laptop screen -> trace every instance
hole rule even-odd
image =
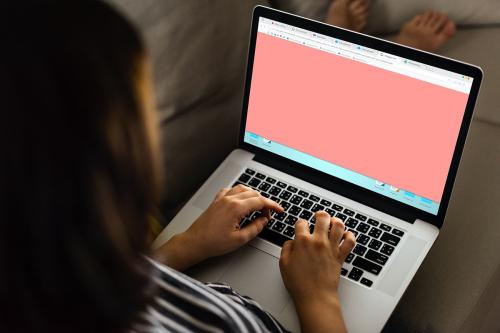
[[[472,84],[472,78],[386,53],[261,17],[258,28],[244,140],[245,142],[432,214],[437,215]]]

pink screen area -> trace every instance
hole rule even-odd
[[[440,203],[468,96],[463,93],[291,42],[260,33],[257,40],[246,130],[270,140],[303,152],[364,175],[435,201]]]

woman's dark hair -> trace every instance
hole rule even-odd
[[[141,254],[146,252],[147,219],[157,195],[158,171],[155,154],[147,128],[147,121],[138,89],[145,53],[138,35],[126,20],[101,1],[83,0],[14,0],[0,4],[0,190],[0,332],[122,332],[128,329],[148,300],[149,279],[147,266]]]

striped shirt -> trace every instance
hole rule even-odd
[[[153,281],[157,288],[155,296],[131,331],[132,333],[161,332],[209,332],[213,333],[232,332],[242,333],[247,332],[287,332],[270,314],[266,312],[252,299],[240,295],[227,285],[219,283],[210,283],[204,284],[170,268],[151,260],[154,270]]]

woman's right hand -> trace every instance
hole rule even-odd
[[[326,332],[334,330],[339,332],[345,329],[338,299],[338,289],[341,267],[347,256],[355,245],[355,238],[353,233],[344,231],[345,229],[343,222],[337,218],[333,218],[325,212],[316,212],[316,223],[314,233],[310,234],[307,222],[299,219],[295,227],[295,239],[284,244],[281,252],[280,267],[284,283],[295,303],[302,327],[303,332]]]

